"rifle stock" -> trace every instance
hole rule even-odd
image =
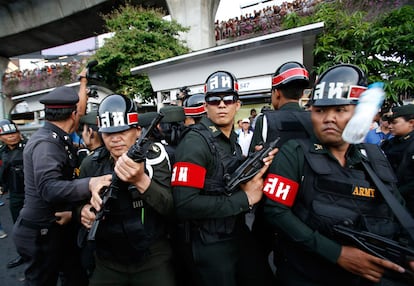
[[[117,198],[117,193],[121,187],[123,183],[116,174],[114,171],[112,174],[112,180],[110,186],[105,189],[101,194],[102,202],[102,206],[99,212],[96,212],[96,216],[94,221],[89,231],[88,236],[88,240],[91,241],[95,240],[95,236],[100,222],[106,214],[110,212],[109,203],[112,200]],[[149,138],[153,131],[157,126],[165,115],[159,112],[157,116],[153,119],[149,127],[145,129],[137,141],[128,149],[127,156],[136,162],[143,162],[146,157],[146,153],[151,142]]]
[[[345,241],[346,243],[350,243],[356,247],[372,255],[397,264],[405,268],[405,272],[403,275],[410,281],[414,282],[414,273],[409,264],[410,261],[414,261],[414,249],[406,246],[396,241],[365,231],[358,231],[342,225],[336,225],[332,228],[340,241]]]
[[[226,184],[226,194],[230,195],[236,191],[239,184],[246,182],[256,175],[264,165],[263,160],[276,146],[281,137],[278,137],[267,145],[263,146],[262,149],[251,154],[248,157],[232,174],[225,174],[224,177]]]

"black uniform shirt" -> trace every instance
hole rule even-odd
[[[52,123],[46,122],[45,125],[32,135],[25,148],[23,156],[24,163],[25,185],[25,204],[21,212],[21,217],[32,222],[43,223],[49,223],[55,219],[54,213],[68,207],[68,204],[86,199],[90,196],[89,185],[90,178],[78,179],[74,180],[75,154],[71,152],[72,145],[69,135]]]

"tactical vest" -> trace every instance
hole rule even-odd
[[[345,222],[352,223],[358,230],[366,230],[384,236],[389,236],[395,233],[392,211],[384,200],[369,176],[363,169],[349,168],[343,168],[334,160],[323,154],[307,152],[313,144],[308,140],[298,140],[305,152],[304,180],[301,185],[293,210],[307,225],[325,235],[332,238],[331,226]],[[377,173],[389,187],[390,192],[392,192],[391,184],[394,179],[388,175],[391,171],[382,163],[387,159],[379,153],[371,153],[369,159],[371,164],[375,166]]]
[[[309,140],[303,139],[298,141],[305,153],[305,161],[302,180],[292,211],[297,216],[309,227],[333,240],[337,240],[332,229],[333,225],[347,223],[351,224],[358,230],[363,230],[391,238],[396,232],[398,226],[394,221],[394,214],[382,197],[380,192],[364,170],[361,163],[361,168],[343,168],[332,158],[324,154],[309,152],[310,148],[313,148],[313,143]],[[288,240],[284,240],[282,236],[283,245],[281,251],[286,260],[290,260],[297,271],[302,272],[316,281],[323,281],[330,284],[340,281],[347,285],[358,285],[360,278],[344,270],[337,265],[329,262],[319,256],[299,249]],[[383,182],[392,190],[391,186],[395,182],[395,178],[390,173],[389,164],[376,145],[367,145],[363,152],[368,153],[369,162]]]
[[[209,130],[202,124],[192,125],[190,129],[199,134],[206,142],[210,149],[211,153],[214,157],[214,162],[215,170],[211,176],[206,177],[203,192],[204,195],[209,195],[213,196],[222,195],[228,195],[226,192],[224,176],[227,173],[231,174],[239,165],[243,158],[240,146],[235,143],[235,154],[233,155],[229,154],[223,150]],[[204,243],[212,243],[225,240],[233,239],[238,230],[240,225],[244,222],[244,215],[229,216],[231,217],[197,220],[191,221],[191,229],[195,228],[200,235]]]
[[[11,194],[24,194],[24,183],[23,160],[23,150],[26,144],[26,141],[20,141],[14,150],[10,150],[6,146],[2,151],[2,166],[0,170],[0,175],[7,187]]]
[[[310,117],[310,112],[293,110],[277,110],[273,111],[268,111],[264,112],[264,116],[267,120],[267,124],[263,123],[263,131],[266,135],[266,142],[271,142],[280,137],[280,141],[278,143],[276,147],[280,148],[284,143],[291,139],[309,138],[312,133],[313,129]],[[265,130],[265,126],[267,126],[267,133]]]
[[[125,183],[121,182],[119,190],[115,193],[115,197],[109,200],[108,208],[109,212],[101,222],[97,230],[96,237],[97,255],[103,259],[115,260],[123,264],[136,263],[147,255],[149,246],[155,241],[166,234],[166,224],[165,219],[141,198],[137,189]],[[109,153],[105,148],[94,153],[91,162],[90,166],[81,166],[86,168],[96,170],[95,176],[113,173],[113,160],[109,158]],[[147,157],[146,163],[151,162],[151,159],[156,160],[150,153]],[[161,155],[167,156],[166,152]],[[157,143],[156,146],[162,146]]]

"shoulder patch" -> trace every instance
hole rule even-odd
[[[287,178],[274,174],[269,173],[264,182],[263,192],[267,197],[273,201],[280,203],[286,206],[291,207],[294,202],[300,185],[296,182]]]
[[[171,184],[174,188],[174,186],[182,186],[198,188],[203,188],[205,181],[206,169],[202,166],[187,162],[178,162],[173,166]]]

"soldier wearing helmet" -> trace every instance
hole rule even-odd
[[[197,124],[201,119],[201,117],[205,115],[206,111],[204,106],[205,100],[205,95],[202,93],[196,93],[198,94],[193,94],[189,96],[185,99],[183,103],[185,115],[186,116],[184,124],[187,126],[194,124]]]
[[[311,127],[309,114],[302,109],[299,104],[299,100],[303,95],[304,89],[309,86],[309,74],[304,65],[298,62],[293,61],[289,61],[278,67],[272,77],[271,100],[274,111],[266,111],[257,119],[252,141],[250,145],[250,151],[254,151],[256,146],[263,142],[272,141],[278,137],[281,138],[278,144],[280,146],[289,139],[305,137],[309,136],[309,131]]]
[[[387,119],[388,119],[390,132],[393,136],[391,139],[385,140],[381,146],[382,149],[386,155],[398,179],[397,185],[406,202],[406,207],[414,217],[414,134],[414,104],[408,104],[406,105],[393,107]]]
[[[346,143],[342,138],[342,132],[353,114],[360,95],[367,87],[365,73],[357,66],[346,64],[342,64],[331,67],[320,76],[313,89],[311,97],[311,117],[315,137],[290,140],[282,146],[270,167],[264,185],[263,191],[266,196],[264,210],[265,218],[279,235],[275,247],[275,259],[277,270],[277,277],[282,285],[304,285],[311,282],[315,285],[343,285],[366,285],[380,281],[385,283],[389,277],[384,274],[385,270],[398,274],[403,268],[391,262],[371,255],[346,243],[338,238],[333,229],[335,225],[347,224],[359,231],[368,231],[380,235],[396,236],[394,216],[392,211],[373,182],[363,163],[364,153],[368,156],[369,163],[388,190],[401,199],[394,186],[394,177],[385,157],[377,145],[369,144],[363,146]],[[369,194],[360,190],[370,190]]]
[[[0,140],[3,144],[0,150],[0,159],[1,163],[0,172],[0,183],[4,191],[9,193],[10,204],[9,205],[13,223],[15,223],[22,207],[24,203],[24,184],[23,161],[23,150],[27,142],[23,137],[15,123],[9,119],[2,119],[0,122]],[[20,265],[25,261],[20,255],[7,263],[7,267],[12,268]]]
[[[167,236],[167,221],[173,211],[173,203],[170,185],[171,174],[166,150],[161,143],[151,143],[145,155],[146,159],[142,162],[135,162],[133,158],[128,157],[127,152],[142,134],[136,105],[133,100],[117,94],[106,96],[98,108],[99,126],[99,131],[102,135],[106,150],[96,155],[92,155],[92,159],[81,165],[80,177],[91,176],[113,173],[124,183],[109,188],[115,188],[114,197],[110,199],[109,212],[104,214],[105,218],[100,223],[96,233],[95,244],[96,267],[90,280],[91,284],[96,285],[106,284],[115,285],[123,284],[134,285],[174,285],[174,278],[171,261],[172,256]],[[81,222],[86,228],[90,228],[95,217],[95,213],[91,211],[91,207],[97,210],[102,209],[102,201],[98,192],[93,192],[91,201],[79,208]]]
[[[226,71],[217,71],[208,76],[204,88],[206,117],[202,117],[199,124],[192,125],[189,130],[181,140],[175,152],[176,162],[173,167],[172,183],[176,214],[179,221],[177,232],[177,251],[183,264],[182,274],[179,270],[180,285],[226,285],[233,286],[247,284],[252,280],[259,285],[267,285],[272,272],[267,272],[266,264],[249,257],[255,261],[254,266],[243,260],[243,255],[255,246],[245,221],[245,214],[261,199],[262,177],[266,169],[265,166],[259,174],[245,184],[240,185],[240,190],[231,195],[227,194],[223,177],[225,173],[232,173],[241,162],[242,156],[240,147],[237,143],[237,136],[233,129],[234,118],[241,105],[238,94],[238,81],[234,75]],[[239,267],[244,263],[250,266],[249,271],[244,271]],[[271,154],[266,160],[272,160]],[[249,237],[251,244],[247,242]]]

